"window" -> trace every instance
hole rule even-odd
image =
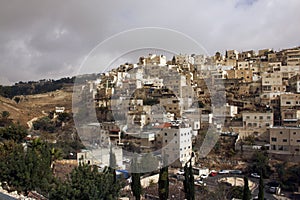
[[[166,143],[169,141],[165,140],[165,144]]]
[[[165,136],[167,136],[167,133],[165,133]]]
[[[300,140],[297,140],[297,143],[300,143]]]
[[[287,142],[287,139],[284,139],[281,141],[286,142]]]
[[[263,116],[260,116],[259,119],[262,120],[263,118]]]
[[[283,134],[282,130],[281,132],[280,130],[280,134]]]
[[[267,116],[267,119],[271,119],[271,117],[269,116]]]
[[[272,142],[276,142],[277,140],[277,138],[273,137],[271,139]]]
[[[294,135],[296,135],[296,132],[293,132]]]

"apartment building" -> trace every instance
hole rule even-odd
[[[269,62],[268,64],[269,70],[273,72],[276,71],[280,71],[282,66],[282,63],[280,62]]]
[[[258,56],[263,56],[267,55],[273,51],[270,49],[262,49],[258,51]]]
[[[273,73],[264,73],[260,76],[262,76],[262,92],[266,92],[264,93],[270,92],[274,93],[275,92],[281,92],[286,91],[286,86],[283,85],[282,76],[283,75],[279,72],[275,72]]]
[[[182,92],[183,88],[182,87],[187,85],[186,77],[177,73],[178,74],[169,74],[163,77],[163,82],[164,86],[170,90],[178,97],[182,97]]]
[[[287,63],[288,66],[299,66],[300,64],[300,48],[296,48],[292,49],[289,49],[286,51]]]
[[[294,109],[281,109],[281,124],[282,126],[299,127],[300,123],[300,110]]]
[[[201,65],[205,64],[206,58],[206,56],[204,55],[195,55],[191,56],[194,58],[194,65]]]
[[[281,109],[287,108],[291,108],[300,107],[300,94],[286,93],[285,94],[281,94],[280,97],[280,105]]]
[[[186,123],[190,124],[190,125],[192,129],[193,136],[197,136],[201,126],[201,109],[197,108],[190,108],[192,109],[184,110],[183,113],[182,118],[184,118]]]
[[[248,50],[250,51],[246,51],[239,53],[238,59],[241,60],[249,59],[255,56],[256,55],[254,51],[252,50]]]
[[[237,69],[240,70],[250,70],[252,66],[252,62],[248,61],[238,61],[237,64]]]
[[[146,57],[140,57],[139,62],[140,65],[152,65],[165,66],[167,61],[165,56],[162,55],[150,54]]]
[[[187,125],[179,121],[173,121],[172,123],[171,121],[171,126],[164,126],[164,128],[158,133],[157,138],[161,138],[162,147],[162,151],[164,155],[168,158],[168,163],[173,163],[172,165],[181,167],[191,158],[192,150],[192,128]]]
[[[300,93],[300,74],[298,74],[294,76],[289,79],[289,86],[290,92],[296,93]]]
[[[194,62],[194,57],[191,56],[186,54],[178,54],[180,55],[175,55],[175,63],[178,64],[182,65],[183,64],[187,64],[189,63],[193,64]],[[197,58],[200,59],[196,61],[198,62],[199,60],[201,64],[202,61],[202,58],[200,57]]]
[[[253,78],[253,72],[251,70],[247,70],[239,69],[237,70],[229,70],[225,71],[227,72],[227,77],[225,78],[230,79],[241,79],[243,83],[244,82],[252,82]]]
[[[264,131],[268,129],[268,128],[273,126],[273,113],[271,112],[244,112],[242,113],[243,127],[245,129],[257,130]]]
[[[175,114],[175,118],[176,117],[180,116],[180,112],[179,101],[176,97],[171,97],[173,98],[164,98],[160,99],[160,106],[164,108],[166,112],[173,113]]]
[[[110,152],[111,150],[114,155],[115,153],[116,163],[118,167],[124,168],[123,163],[123,152],[122,148],[115,146],[112,149],[108,148],[101,148],[90,150],[80,150],[82,151],[77,153],[77,158],[78,166],[81,162],[81,164],[86,163],[84,164],[96,165],[102,168],[106,167],[104,166],[109,166],[110,160],[109,162],[110,156]]]
[[[300,155],[300,128],[292,127],[272,127],[274,128],[270,128],[270,152],[276,153],[289,154],[296,155]]]
[[[292,77],[298,74],[300,74],[300,66],[281,66],[280,71],[282,74],[282,78],[287,80]]]
[[[275,107],[279,106],[280,99],[280,95],[284,93],[282,92],[273,92],[275,93],[269,92],[265,92],[267,93],[262,93],[260,96],[260,103],[266,105],[268,105],[272,107],[277,106]]]
[[[235,50],[227,50],[226,53],[225,58],[227,59],[238,60],[239,52]]]

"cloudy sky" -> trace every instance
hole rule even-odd
[[[225,49],[236,49],[240,51],[252,49],[272,48],[276,50],[300,45],[300,0],[190,0],[186,1],[168,0],[161,1],[157,0],[146,1],[142,0],[84,0],[0,0],[0,84],[6,84],[19,81],[36,80],[47,78],[57,78],[74,75],[83,60],[97,44],[113,35],[133,28],[152,27],[158,27],[172,29],[183,33],[191,37],[204,46],[211,55],[218,51],[224,52]]]

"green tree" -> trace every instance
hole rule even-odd
[[[261,172],[263,177],[264,178],[268,178],[270,174],[271,170],[271,169],[268,163],[268,156],[266,151],[256,151],[253,155],[251,161],[252,165],[250,167],[250,171],[257,172]]]
[[[1,116],[1,118],[6,119],[8,119],[10,115],[11,114],[7,111],[2,111]]]
[[[103,171],[104,172],[99,172],[97,166],[92,166],[84,164],[82,166],[81,164],[72,171],[70,176],[70,180],[63,183],[58,183],[55,188],[51,190],[49,195],[49,199],[76,199],[80,200],[93,199],[109,200],[118,199],[120,191],[123,185],[120,181],[115,181],[113,174],[109,172],[108,168]]]
[[[17,142],[21,142],[27,135],[27,131],[25,127],[21,126],[22,125],[12,123],[12,124],[8,126],[1,129],[0,130],[0,137],[6,140],[13,140]]]
[[[140,200],[142,191],[142,188],[140,180],[140,172],[139,174],[140,169],[138,161],[136,156],[134,156],[131,163],[132,179],[131,185],[131,189],[136,200]]]
[[[168,199],[169,187],[168,169],[168,166],[166,166],[160,169],[158,185],[159,199],[163,200]]]
[[[185,177],[184,182],[184,187],[185,195],[187,200],[194,200],[195,198],[194,178],[193,173],[192,160],[193,154],[192,156],[189,161],[189,162],[186,163],[184,167],[184,172]]]
[[[112,146],[110,146],[109,162],[109,167],[113,169],[115,169],[117,166],[116,160],[116,156],[113,152],[112,150]]]
[[[243,196],[243,200],[250,200],[251,198],[251,192],[249,188],[248,178],[245,176],[244,179],[244,185]]]
[[[58,120],[62,122],[66,122],[70,120],[71,118],[72,120],[72,118],[71,114],[64,112],[63,113],[59,113],[58,116]]]
[[[227,199],[234,199],[232,198],[242,199],[243,197],[243,187],[237,186],[232,186],[234,187],[230,187],[228,192],[227,193]]]
[[[264,200],[264,184],[262,176],[260,176],[259,185],[259,187],[258,200]]]
[[[1,146],[1,162],[0,166],[1,176],[0,175],[1,181],[6,181],[10,187],[14,188],[18,191],[22,191],[26,193],[31,190],[35,190],[42,193],[42,194],[46,194],[50,190],[50,186],[53,180],[52,172],[50,168],[51,158],[50,154],[50,150],[47,144],[43,142],[37,140],[28,145],[26,151],[25,151],[23,146],[13,141],[8,141],[4,142]]]
[[[48,116],[44,117],[43,117],[33,122],[33,126],[34,130],[41,130],[46,131],[52,133],[54,132],[55,128],[55,123],[52,121],[51,120]]]

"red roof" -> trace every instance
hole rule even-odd
[[[161,129],[171,127],[171,123],[166,122],[166,123],[161,124],[157,126],[154,127],[156,128],[160,128]]]

